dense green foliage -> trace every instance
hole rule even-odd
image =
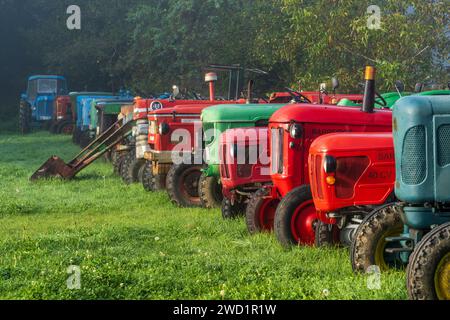
[[[17,101],[17,95],[24,87],[26,74],[44,72],[62,73],[68,76],[72,90],[97,90],[116,89],[125,86],[142,95],[166,91],[174,84],[199,90],[205,87],[202,80],[202,68],[209,63],[234,63],[261,68],[270,72],[270,76],[257,79],[257,85],[262,91],[290,85],[296,87],[299,80],[306,89],[317,89],[319,82],[326,81],[336,74],[340,79],[344,90],[356,90],[365,64],[375,64],[379,69],[380,87],[384,90],[392,89],[395,80],[402,79],[411,89],[417,81],[433,80],[442,83],[448,81],[448,71],[445,67],[449,59],[449,22],[450,2],[443,0],[379,0],[372,2],[356,0],[266,0],[262,1],[222,0],[78,0],[82,15],[81,30],[69,31],[66,27],[66,9],[73,1],[27,0],[0,0],[0,38],[2,42],[0,74],[2,78],[2,91]],[[367,8],[371,4],[377,4],[381,10],[381,30],[369,30]]]
[[[306,248],[297,248],[286,252],[271,234],[264,234],[253,237],[249,236],[243,220],[223,221],[219,210],[181,209],[173,207],[165,193],[148,194],[139,185],[127,186],[117,177],[113,175],[111,165],[99,162],[88,168],[72,182],[54,181],[28,182],[29,175],[51,154],[59,154],[66,160],[78,150],[68,137],[40,133],[29,136],[5,135],[0,136],[0,231],[0,299],[300,299],[406,299],[404,271],[393,271],[381,275],[381,290],[368,290],[366,277],[353,275],[346,249],[333,250]],[[81,290],[69,290],[66,285],[67,269],[71,264],[81,267]]]

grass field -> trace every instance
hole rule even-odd
[[[404,271],[381,274],[382,290],[368,290],[366,276],[354,276],[351,270],[347,249],[331,250],[307,248],[298,248],[288,251],[282,249],[272,235],[267,234],[251,237],[247,233],[244,221],[223,221],[219,211],[179,209],[170,204],[165,193],[148,194],[138,185],[126,186],[114,175],[109,164],[100,161],[83,172],[72,182],[52,181],[30,183],[27,178],[50,156],[56,154],[67,160],[79,150],[71,144],[70,138],[41,133],[23,137],[9,133],[0,133],[0,299],[297,299],[406,299]],[[81,290],[67,289],[67,268],[72,265],[81,267]]]

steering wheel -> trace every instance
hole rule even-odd
[[[377,92],[375,92],[376,95],[378,99],[375,100],[375,103],[379,105],[384,108],[386,108],[388,105],[386,100]]]
[[[293,98],[294,101],[298,103],[303,103],[312,104],[312,102],[305,96],[299,92],[296,91],[290,88],[286,88],[288,87],[284,88],[290,93]]]

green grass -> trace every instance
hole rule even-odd
[[[307,248],[298,248],[288,251],[282,249],[272,235],[267,234],[251,237],[247,233],[244,221],[223,221],[218,210],[180,209],[171,205],[165,193],[148,194],[138,185],[126,186],[113,174],[111,166],[101,161],[88,168],[72,182],[50,181],[30,183],[27,178],[50,156],[56,154],[67,160],[78,151],[68,137],[52,136],[46,133],[38,133],[26,137],[10,134],[0,134],[0,299],[297,299],[406,299],[404,272],[400,271],[382,274],[382,290],[368,290],[365,276],[356,276],[352,273],[347,249],[331,250]],[[67,290],[67,268],[71,265],[81,266],[81,290]]]

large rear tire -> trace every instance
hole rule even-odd
[[[183,164],[179,165],[173,165],[169,171],[167,178],[167,191],[172,202],[180,207],[201,207],[201,202],[199,194],[199,181],[202,174],[202,166],[198,165],[190,165]]]
[[[133,157],[128,158],[128,162],[124,172],[123,180],[126,184],[130,185],[134,183],[138,183],[140,178],[140,173],[142,173],[143,168],[145,165],[145,160],[143,159],[137,159],[134,151],[129,154],[135,156]]]
[[[270,196],[270,189],[264,188],[257,191],[250,199],[245,213],[246,217],[246,222],[247,228],[250,234],[254,234],[262,232],[269,232],[273,231],[274,225],[274,219],[276,210],[280,202],[279,199],[275,199]]]
[[[80,145],[80,139],[81,133],[78,127],[75,127],[72,135],[72,142],[77,145]]]
[[[407,272],[407,286],[410,299],[415,300],[450,300],[450,223],[437,227],[425,236],[419,244],[411,257]]]
[[[144,188],[147,192],[154,192],[166,189],[166,175],[154,175],[153,173],[152,162],[150,161],[146,161],[143,171],[142,183]]]
[[[202,207],[208,209],[212,209],[221,207],[223,198],[222,188],[217,178],[213,176],[207,176],[203,173],[200,178],[199,185],[199,193]]]
[[[389,244],[385,239],[389,237],[397,237],[401,235],[404,225],[402,221],[400,213],[397,207],[391,204],[378,208],[366,217],[356,231],[355,238],[351,248],[351,259],[353,271],[357,273],[364,273],[372,267],[377,266],[384,271],[399,266],[403,265],[401,261],[396,254],[386,252],[387,247],[394,247],[400,245],[395,243]]]
[[[19,111],[19,130],[21,134],[26,135],[24,134],[29,134],[31,131],[31,107],[26,101],[22,101],[20,102]]]
[[[313,201],[311,190],[309,185],[304,185],[293,190],[284,197],[280,203],[275,214],[275,221],[274,228],[275,234],[279,242],[286,248],[298,245],[314,245],[315,241],[315,232],[316,224],[319,220],[317,214]]]

